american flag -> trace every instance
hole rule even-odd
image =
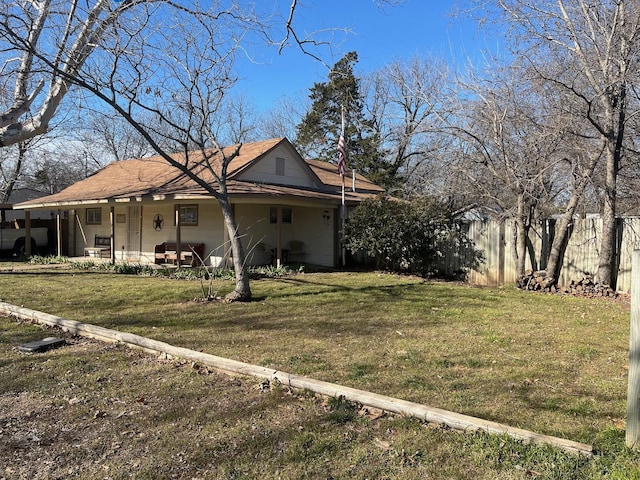
[[[345,141],[343,136],[341,133],[338,143],[338,172],[341,176],[345,176],[345,169],[346,147]]]

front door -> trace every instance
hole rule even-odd
[[[142,212],[142,206],[127,206],[127,219],[126,242],[126,256],[128,260],[140,260],[141,240]]]

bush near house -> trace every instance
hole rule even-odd
[[[461,265],[461,270],[468,268],[476,268],[482,260],[480,252],[475,251],[472,243],[449,207],[443,202],[431,197],[424,196],[408,201],[380,197],[363,201],[351,214],[345,227],[345,246],[352,254],[363,253],[374,260],[376,268],[391,271],[408,271],[425,277],[440,274],[443,256],[450,252],[467,259]]]

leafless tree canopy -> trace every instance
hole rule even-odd
[[[443,114],[441,102],[450,80],[447,64],[435,58],[416,56],[405,61],[395,61],[365,77],[363,84],[366,97],[365,107],[369,117],[373,119],[374,129],[381,142],[380,150],[389,164],[391,173],[403,179],[403,190],[406,195],[418,193],[434,193],[429,184],[436,180],[445,140],[441,132],[440,124]]]
[[[554,193],[552,207],[564,214],[557,227],[548,270],[556,272],[561,245],[565,239],[572,216],[580,209],[601,212],[604,222],[597,278],[604,283],[612,283],[615,246],[615,223],[621,192],[630,194],[628,179],[636,178],[637,152],[632,132],[636,129],[639,103],[635,86],[638,82],[638,51],[640,36],[640,8],[637,3],[626,0],[609,1],[581,0],[543,0],[534,2],[522,0],[470,0],[467,4],[469,11],[506,34],[502,41],[509,54],[492,67],[496,72],[496,65],[508,65],[502,72],[514,71],[513,67],[521,66],[526,72],[526,79],[519,80],[512,92],[501,92],[500,99],[513,98],[512,109],[520,119],[499,114],[501,110],[485,111],[480,117],[495,123],[507,121],[518,129],[486,131],[476,137],[483,142],[500,137],[506,133],[511,140],[501,143],[501,151],[506,147],[519,158],[519,166],[513,171],[504,163],[501,170],[490,172],[489,178],[495,179],[512,171],[511,184],[520,189],[524,184],[519,180],[537,171],[542,175],[548,169],[539,162],[553,152],[554,180],[556,186],[562,181],[567,188]],[[486,84],[474,93],[486,104],[494,88]],[[539,100],[532,104],[530,92],[535,92]],[[513,142],[514,134],[522,138],[526,143]],[[492,82],[492,76],[483,74],[483,81]],[[470,124],[475,131],[481,123],[475,121]],[[535,124],[525,125],[533,117],[538,119]],[[502,85],[509,77],[501,73]],[[527,105],[540,105],[532,110]],[[541,203],[537,200],[533,203],[539,208]],[[520,212],[513,218],[522,218]],[[470,110],[462,109],[466,116]]]
[[[4,93],[0,110],[0,146],[19,144],[45,133],[70,89],[79,88],[112,109],[130,124],[157,154],[206,189],[220,204],[231,239],[237,281],[233,298],[248,299],[251,295],[244,264],[244,253],[226,191],[226,172],[228,164],[238,153],[241,144],[217,166],[210,160],[221,151],[219,144],[224,120],[233,120],[234,128],[225,132],[232,140],[241,140],[251,133],[248,110],[242,101],[224,102],[235,81],[234,64],[237,54],[250,54],[251,46],[257,42],[275,45],[281,50],[292,44],[316,60],[321,60],[318,48],[329,45],[321,37],[311,34],[300,35],[294,26],[299,2],[292,0],[285,16],[272,7],[233,1],[183,2],[168,0],[39,0],[4,3],[0,9],[0,92]],[[215,187],[204,181],[200,175],[203,169],[216,179]],[[177,151],[183,153],[184,161],[177,161],[170,154]],[[197,160],[191,159],[190,152],[197,152]],[[106,132],[113,138],[115,132]]]

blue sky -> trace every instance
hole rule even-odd
[[[407,0],[399,6],[377,7],[375,0],[303,0],[298,2],[298,11],[296,15],[296,29],[301,33],[333,28],[347,28],[350,32],[333,31],[333,46],[331,51],[320,50],[322,58],[331,66],[349,51],[356,51],[359,56],[357,72],[367,72],[376,70],[395,60],[408,59],[415,55],[442,57],[455,68],[463,66],[470,58],[477,61],[479,49],[490,47],[485,40],[478,41],[476,25],[471,21],[451,17],[456,0]],[[328,72],[325,66],[302,54],[291,46],[278,56],[277,48],[255,50],[256,62],[242,61],[240,70],[242,78],[239,87],[258,108],[267,110],[272,107],[275,100],[284,96],[293,97],[300,95],[306,96],[314,83],[326,81]],[[279,6],[286,15],[289,1],[279,0]]]

